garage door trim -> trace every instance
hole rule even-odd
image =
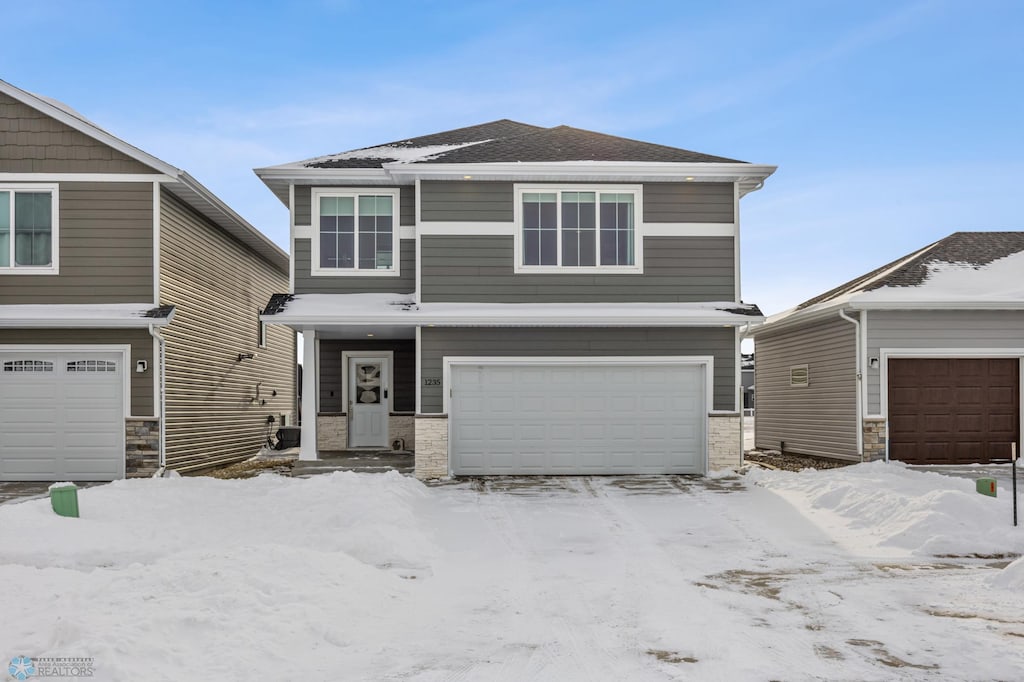
[[[589,365],[601,364],[616,365],[626,364],[637,365],[706,365],[705,380],[705,395],[709,398],[714,395],[713,388],[714,375],[713,356],[540,356],[536,357],[526,356],[443,356],[443,414],[450,414],[451,384],[451,365],[463,364],[482,365]]]
[[[122,378],[121,431],[125,430],[125,420],[132,418],[131,413],[131,344],[86,344],[82,345],[64,344],[0,344],[0,359],[4,355],[10,353],[73,353],[85,356],[100,354],[114,354],[119,356]],[[123,479],[126,475],[126,448],[125,437],[120,440],[119,477]]]
[[[708,469],[708,419],[714,379],[713,356],[536,356],[444,356],[443,361],[443,401],[444,413],[447,417],[448,441],[448,475],[454,475],[455,466],[453,446],[453,418],[451,401],[453,368],[461,366],[528,367],[546,366],[591,367],[596,365],[615,366],[648,367],[656,366],[693,367],[703,371],[702,400],[701,411],[694,415],[702,425],[702,442],[699,446],[702,453],[698,462],[699,470],[705,473]]]
[[[1018,359],[1018,365],[1020,393],[1018,400],[1024,406],[1024,348],[880,348],[880,383],[879,387],[881,416],[886,419],[886,432],[889,433],[889,396],[888,363],[889,359],[936,359],[940,358],[959,359]],[[1022,409],[1017,433],[1024,434],[1024,409]],[[886,461],[890,455],[886,449]]]

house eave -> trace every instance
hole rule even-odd
[[[850,308],[858,310],[1002,310],[1024,310],[1024,300],[935,300],[930,301],[906,299],[902,300],[873,301],[869,300],[853,300],[848,303]]]

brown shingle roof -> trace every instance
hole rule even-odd
[[[940,263],[956,263],[979,267],[1024,250],[1024,232],[1005,232],[986,231],[982,232],[957,232],[918,251],[905,256],[800,304],[797,308],[802,309],[838,298],[843,295],[866,291],[871,291],[884,287],[912,287],[921,285],[927,278],[929,264]]]
[[[469,145],[433,154],[428,158],[411,161],[411,163],[481,163],[591,161],[700,163],[745,163],[737,160],[565,126],[545,128],[505,119],[321,157],[303,163],[307,168],[379,168],[398,159],[387,157],[388,148],[411,149],[445,145]],[[367,157],[360,157],[358,151],[367,150]]]
[[[429,161],[420,161],[416,163],[482,163],[515,162],[614,161],[624,162],[743,163],[737,160],[709,155],[682,149],[579,129],[563,125],[548,129],[542,129],[512,138],[456,149]]]

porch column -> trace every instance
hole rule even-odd
[[[318,371],[316,352],[316,330],[303,328],[302,333],[303,337],[302,408],[301,431],[300,460],[318,460],[317,445],[317,416],[318,410],[317,379]]]

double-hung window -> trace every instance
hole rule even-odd
[[[57,224],[57,188],[53,186],[20,185],[16,186],[0,186],[0,273],[37,274],[51,274],[57,272],[58,239]]]
[[[637,234],[637,218],[641,191],[636,187],[566,187],[540,186],[517,188],[516,272],[559,272],[589,270],[604,272],[640,272],[642,263],[642,244]]]
[[[313,252],[313,270],[316,275],[398,275],[398,251],[397,226],[398,190],[363,190],[315,189],[312,193],[312,207],[317,233],[314,237]]]

